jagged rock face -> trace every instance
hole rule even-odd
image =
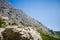
[[[2,40],[42,40],[39,33],[31,28],[29,27],[23,27],[19,28],[7,28],[3,31],[1,32],[3,37],[3,39],[1,39],[1,36],[0,39]]]

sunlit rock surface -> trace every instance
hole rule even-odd
[[[19,28],[10,28],[2,29],[4,30],[0,33],[1,35],[0,36],[0,40],[42,40],[39,33],[35,30],[34,30],[30,27],[21,27]]]

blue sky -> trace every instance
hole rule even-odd
[[[60,31],[60,0],[9,0],[13,6],[17,9],[21,9],[26,13],[33,18],[34,18],[39,21],[43,23],[41,24],[43,24],[49,28],[55,31]]]

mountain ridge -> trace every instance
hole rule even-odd
[[[57,34],[55,32],[47,28],[47,27],[45,27],[42,23],[34,19],[34,18],[32,18],[22,11],[21,9],[16,9],[15,8],[11,6],[11,4],[9,4],[8,0],[0,0],[0,16],[2,14],[3,16],[7,16],[10,19],[9,21],[12,23],[12,22],[15,23],[19,25],[21,24],[28,27],[29,26],[35,28],[38,32],[43,32],[44,34],[52,36],[53,35],[54,38],[54,35],[53,34]],[[11,21],[11,20],[13,20]],[[8,23],[10,23],[8,22]]]

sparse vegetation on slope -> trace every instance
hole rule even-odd
[[[42,39],[43,40],[60,40],[60,39],[58,39],[48,35],[44,35],[46,34],[40,32]]]

